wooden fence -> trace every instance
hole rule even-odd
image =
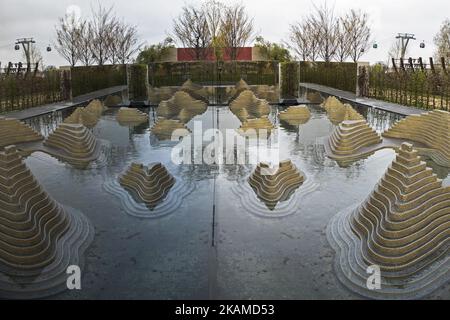
[[[56,102],[68,99],[68,91],[63,89],[65,82],[65,78],[69,75],[65,71],[48,71],[42,73],[6,74],[0,75],[0,113],[26,109],[37,106]]]
[[[444,59],[439,69],[433,63],[431,58],[430,68],[423,67],[419,67],[420,64],[415,64],[411,58],[411,64],[406,64],[396,65],[394,60],[394,67],[390,69],[381,65],[372,66],[369,71],[368,97],[414,107],[425,109],[438,109],[450,111],[450,76],[447,72]]]

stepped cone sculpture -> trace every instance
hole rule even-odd
[[[114,107],[119,105],[123,103],[123,100],[121,96],[117,95],[109,95],[104,101],[103,103],[105,107]]]
[[[333,96],[329,96],[329,97],[325,99],[321,105],[327,112],[332,109],[339,108],[340,108],[344,105],[343,104],[340,100]]]
[[[364,117],[360,114],[350,105],[341,103],[337,98],[333,97],[329,97],[323,102],[322,106],[327,112],[328,117],[333,124],[337,125],[343,121],[348,120],[364,120]]]
[[[189,94],[194,99],[203,101],[203,102],[207,103],[209,102],[208,97],[208,93],[206,89],[202,86],[197,84],[195,84],[189,79],[181,86],[180,90],[185,92]]]
[[[154,209],[166,196],[175,183],[175,179],[161,163],[153,163],[146,167],[141,164],[133,163],[124,174],[119,177],[119,183],[125,188],[131,191],[132,196],[136,197],[136,200],[144,202],[150,209]]]
[[[158,88],[149,86],[148,95],[150,100],[153,105],[157,105],[162,101],[164,101],[170,99],[177,90],[176,88],[168,87],[164,87]]]
[[[171,140],[173,133],[176,131],[177,136],[182,137],[189,135],[190,133],[189,129],[183,123],[178,120],[167,119],[163,118],[158,118],[158,120],[155,124],[151,129],[151,132],[160,140]]]
[[[177,91],[170,99],[161,102],[156,110],[158,117],[163,117],[167,119],[176,119],[183,120],[178,116],[183,109],[185,113],[181,116],[186,120],[186,114],[190,113],[192,117],[198,114],[204,113],[207,109],[207,104],[202,101],[194,99],[191,95],[183,91]]]
[[[4,298],[34,298],[48,295],[67,289],[66,282],[67,278],[66,271],[67,267],[72,264],[78,264],[78,258],[71,255],[78,256],[81,245],[85,246],[89,239],[90,226],[84,218],[67,211],[50,197],[41,187],[23,161],[15,146],[8,146],[0,154],[0,296]]]
[[[87,128],[82,125],[76,124],[69,124],[63,123],[44,141],[44,145],[48,151],[47,152],[57,158],[64,160],[77,167],[84,167],[92,161],[94,161],[98,156],[98,152],[99,146],[95,137]]]
[[[93,128],[98,122],[99,118],[98,114],[93,112],[88,109],[81,107],[79,107],[75,109],[75,110],[71,115],[64,120],[64,123],[73,124],[81,124],[89,128]]]
[[[286,160],[279,163],[279,166],[277,170],[270,169],[269,165],[263,162],[259,164],[253,173],[249,178],[249,183],[254,190],[259,199],[263,201],[270,210],[274,210],[278,203],[288,200],[296,190],[298,188],[302,185],[305,179],[302,173],[298,171],[294,164],[290,160]]]
[[[440,110],[436,110],[418,115],[411,115],[399,121],[391,128],[383,133],[384,138],[385,137],[411,140],[417,142],[422,143],[428,148],[433,150],[425,150],[419,149],[419,152],[428,156],[441,166],[450,167],[450,112]]]
[[[240,79],[240,81],[236,83],[235,87],[231,89],[228,93],[230,97],[229,101],[230,103],[238,97],[242,92],[247,90],[251,90],[250,86],[242,79]]]
[[[143,123],[148,121],[148,115],[144,113],[137,109],[133,108],[121,107],[116,117],[117,121],[121,124],[138,124]]]
[[[442,187],[442,181],[438,179],[431,169],[427,167],[411,144],[403,143],[394,161],[367,200],[355,209],[337,215],[330,224],[328,231],[330,241],[337,250],[339,257],[338,272],[341,279],[348,286],[369,297],[384,298],[416,298],[430,292],[440,284],[447,282],[450,277],[450,271],[448,259],[450,239],[450,187]],[[366,286],[366,268],[372,265],[378,265],[381,270],[382,281],[380,290],[369,291]]]
[[[258,118],[262,116],[268,115],[270,112],[270,107],[266,100],[259,99],[255,96],[253,92],[249,90],[244,90],[230,105],[230,109],[242,122],[250,118]],[[246,113],[241,113],[244,108]]]
[[[307,99],[310,103],[317,104],[321,104],[325,101],[324,100],[320,93],[320,92],[315,91],[317,92],[308,92],[307,95]]]
[[[0,149],[5,146],[15,144],[22,143],[39,141],[45,138],[40,134],[35,131],[28,125],[15,119],[11,119],[3,117],[0,117]]]
[[[94,99],[96,100],[92,100],[85,108],[85,110],[93,113],[97,115],[98,118],[101,118],[100,117],[107,109],[104,105],[100,100]]]
[[[290,125],[299,125],[304,124],[310,120],[311,114],[307,106],[301,105],[299,106],[292,106],[288,108],[284,111],[281,111],[279,115],[279,119],[289,124]]]
[[[363,156],[374,152],[370,147],[381,143],[382,141],[381,137],[369,125],[365,120],[348,121],[346,120],[339,124],[328,139],[328,143],[325,147],[329,157],[336,160],[350,160],[359,158]]]
[[[265,116],[260,118],[254,119],[250,119],[246,121],[244,121],[238,130],[239,133],[244,136],[248,136],[256,138],[262,135],[264,131],[264,129],[267,134],[267,138],[275,128],[275,127],[272,123],[268,118],[269,117]]]
[[[279,90],[278,88],[274,86],[263,85],[259,85],[255,87],[252,90],[259,99],[263,99],[271,103],[279,103],[280,93],[279,95]]]

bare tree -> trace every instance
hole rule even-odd
[[[94,59],[98,65],[102,65],[106,63],[111,57],[111,42],[117,21],[117,20],[113,14],[113,7],[107,8],[103,7],[99,2],[97,9],[92,9],[93,15],[91,24],[92,36],[91,51]]]
[[[253,20],[247,14],[245,10],[245,6],[241,4],[236,4],[225,8],[222,23],[221,34],[225,48],[231,59],[235,61],[239,53],[240,48],[244,47],[250,41],[251,41],[254,35],[254,29]]]
[[[71,15],[66,15],[62,18],[60,18],[56,27],[56,39],[55,48],[64,59],[68,61],[71,66],[75,66],[79,59],[79,55],[78,44],[80,36],[80,26],[79,28],[80,21],[76,20],[75,13]]]
[[[369,42],[371,34],[371,30],[368,24],[368,20],[369,18],[367,14],[360,11],[352,10],[343,18],[344,27],[348,37],[350,46],[350,56],[354,62],[357,62],[363,54],[364,55],[369,49]]]
[[[338,20],[335,16],[334,11],[334,7],[330,8],[325,4],[320,7],[315,7],[314,13],[310,15],[309,20],[309,25],[316,30],[319,43],[318,47],[319,55],[324,61],[328,62],[332,60],[336,53],[337,47],[338,25]]]
[[[401,58],[402,52],[402,44],[400,39],[397,39],[392,45],[388,53],[389,57],[388,66],[392,65],[391,60],[393,59],[397,60]],[[405,55],[409,54],[408,53],[408,48],[406,48]]]
[[[90,65],[94,62],[93,51],[92,53],[93,33],[91,23],[87,21],[83,21],[80,25],[80,36],[77,44],[79,51],[79,59],[82,64],[86,66]]]
[[[336,40],[337,44],[336,49],[336,57],[339,62],[343,62],[347,60],[347,59],[350,55],[351,51],[351,42],[350,35],[347,31],[345,25],[346,21],[342,18],[338,21],[337,31],[337,35]]]
[[[203,5],[203,11],[206,18],[211,39],[213,39],[219,36],[220,30],[222,25],[223,13],[226,8],[224,4],[218,1],[214,0],[207,0]]]
[[[43,58],[42,54],[40,50],[35,44],[31,44],[30,49],[29,56],[30,54],[30,63],[33,64],[37,64],[40,70],[44,70],[45,68],[45,66],[43,64]],[[27,59],[25,52],[23,52],[23,58],[26,59]]]
[[[294,24],[290,25],[290,32],[289,37],[291,44],[289,44],[289,48],[294,51],[297,56],[305,62],[310,56],[311,50],[311,45],[306,23],[299,23]]]
[[[446,19],[443,23],[438,33],[434,38],[434,42],[436,47],[436,51],[434,55],[438,62],[442,57],[449,59],[447,58],[450,58],[450,19]]]
[[[182,12],[173,22],[173,31],[176,38],[181,42],[184,47],[193,49],[193,59],[198,60],[203,60],[207,57],[208,51],[207,49],[210,48],[212,39],[207,18],[205,14],[204,8],[198,8],[191,5],[183,7]]]
[[[138,41],[138,33],[136,25],[130,25],[122,22],[117,25],[115,35],[117,46],[116,45],[117,51],[117,57],[120,63],[123,64],[127,63],[132,57],[135,54],[139,51],[142,46]]]

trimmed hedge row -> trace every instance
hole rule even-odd
[[[71,73],[72,95],[74,97],[95,91],[111,87],[127,84],[127,78],[126,65],[105,65],[103,66],[93,66],[71,67]]]
[[[135,64],[127,66],[128,70],[127,69],[128,79],[128,87],[129,97],[130,101],[142,102],[148,100],[148,72],[147,65],[143,64]]]
[[[243,78],[249,85],[258,84],[274,85],[278,83],[278,62],[274,61],[236,61],[232,62],[228,61],[224,62],[196,61],[194,62],[176,62],[154,63],[149,65],[149,80],[151,85],[155,87],[168,86],[181,86],[188,78],[195,82],[203,85],[222,84],[234,84]]]
[[[302,61],[300,69],[300,82],[309,83],[313,83],[351,92],[356,93],[357,77],[357,63],[339,62],[308,62]]]
[[[298,98],[299,94],[300,76],[299,70],[300,66],[299,62],[286,62],[281,64],[281,92],[282,98]]]

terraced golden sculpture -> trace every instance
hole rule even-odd
[[[98,113],[90,111],[93,109],[82,108],[84,107],[79,107],[75,109],[75,110],[71,115],[64,120],[64,123],[73,124],[81,124],[89,128],[93,127],[98,123],[99,119]]]
[[[119,105],[123,103],[123,100],[121,96],[117,95],[109,95],[103,102],[104,106],[109,107],[114,107]]]
[[[229,106],[231,111],[242,121],[253,118],[257,118],[268,115],[270,112],[270,107],[266,100],[258,99],[251,90],[244,90]]]
[[[208,103],[208,92],[203,86],[196,84],[191,81],[191,79],[188,79],[188,80],[184,82],[180,89],[180,90],[185,92],[189,94],[193,99],[204,101],[202,102]]]
[[[138,124],[143,123],[148,121],[148,115],[145,113],[135,108],[133,108],[121,107],[118,112],[118,113],[116,117],[117,121],[122,124]]]
[[[73,165],[82,167],[94,160],[95,160],[98,155],[98,145],[97,140],[95,137],[85,126],[77,124],[69,124],[63,123],[44,141],[44,145],[49,154],[66,161]]]
[[[329,157],[333,159],[340,159],[344,158],[347,159],[352,156],[359,156],[364,152],[364,148],[378,144],[382,142],[381,137],[369,125],[365,120],[349,121],[345,120],[335,129],[330,137],[329,136],[328,142],[330,150]],[[365,150],[370,154],[373,150]]]
[[[65,209],[51,198],[39,184],[25,164],[15,146],[7,146],[0,154],[0,294],[0,298],[17,299],[38,298],[57,293],[67,289],[66,282],[67,278],[66,271],[68,266],[74,264],[80,265],[79,256],[92,239],[92,230],[87,220],[80,214]]]
[[[411,115],[397,122],[388,130],[383,133],[384,138],[385,137],[410,140],[424,144],[429,150],[421,148],[420,152],[432,158],[437,163],[443,166],[450,167],[450,112],[440,110],[436,110],[417,115]]]
[[[4,152],[0,152],[0,232],[1,236],[0,245],[0,262],[7,265],[18,269],[39,268],[48,265],[52,257],[56,241],[68,228],[69,221],[63,208],[53,201],[39,185],[30,171],[23,162],[14,145],[5,148]]]
[[[324,102],[324,99],[320,93],[320,92],[315,91],[317,92],[308,92],[307,95],[307,100],[312,103],[315,104],[320,104]]]
[[[337,98],[331,96],[326,99],[322,105],[323,108],[327,111],[327,115],[329,119],[332,123],[336,125],[346,120],[364,120],[364,117],[360,114],[349,104],[344,104],[340,102]]]
[[[85,108],[85,110],[93,113],[97,115],[98,118],[101,118],[100,117],[107,109],[103,103],[99,100],[95,99],[96,100],[92,100]]]
[[[178,89],[175,87],[162,87],[160,88],[149,86],[148,93],[149,99],[152,104],[157,105],[162,101],[169,100]]]
[[[161,163],[151,163],[147,167],[141,164],[133,163],[127,170],[126,172],[119,177],[119,183],[125,188],[131,191],[132,195],[137,198],[138,201],[142,201],[151,209],[157,206],[166,196],[175,182],[175,179]]]
[[[183,91],[178,91],[169,99],[161,102],[156,110],[158,117],[163,117],[167,119],[176,119],[181,120],[186,123],[194,116],[203,113],[207,110],[207,104],[203,101],[194,99],[191,95]],[[180,116],[181,111],[184,113]]]
[[[279,89],[279,88],[275,86],[262,85],[258,85],[256,86],[251,88],[251,89],[259,99],[263,99],[269,102],[270,103],[279,103],[280,94]]]
[[[14,144],[21,143],[40,141],[44,139],[42,135],[33,130],[30,126],[18,120],[2,117],[0,117],[0,149],[3,147]]]
[[[282,110],[279,114],[279,119],[289,124],[290,125],[298,125],[306,123],[310,119],[311,115],[311,114],[307,106],[303,105],[298,105],[300,106],[292,106],[283,111]]]
[[[331,242],[338,251],[341,268],[347,271],[340,274],[344,283],[369,296],[391,298],[399,298],[420,296],[435,288],[432,282],[441,283],[450,277],[449,267],[444,264],[448,259],[450,240],[450,187],[443,187],[442,182],[422,160],[411,144],[403,143],[394,161],[367,200],[353,210],[340,214],[330,223],[329,232]],[[366,287],[366,278],[358,282],[358,277],[371,265],[380,266],[382,279],[380,292],[370,292]],[[348,269],[348,264],[353,266]],[[433,269],[434,264],[437,269]]]
[[[264,129],[267,134],[268,137],[271,133],[275,128],[275,127],[272,123],[268,118],[267,116],[262,116],[264,117],[254,119],[250,119],[246,121],[245,120],[239,128],[238,131],[241,135],[248,136],[260,136],[262,133]]]
[[[289,159],[281,162],[276,170],[271,170],[268,164],[263,162],[258,165],[253,173],[249,178],[248,182],[254,190],[258,197],[258,198],[262,200],[270,210],[274,210],[277,204],[290,198],[297,188],[302,185],[305,179],[302,173],[298,171],[294,164]]]
[[[190,132],[188,128],[184,124],[184,123],[179,120],[168,119],[162,118],[158,118],[158,120],[151,129],[151,132],[160,140],[171,140],[173,132],[177,129],[177,136],[187,136]]]

